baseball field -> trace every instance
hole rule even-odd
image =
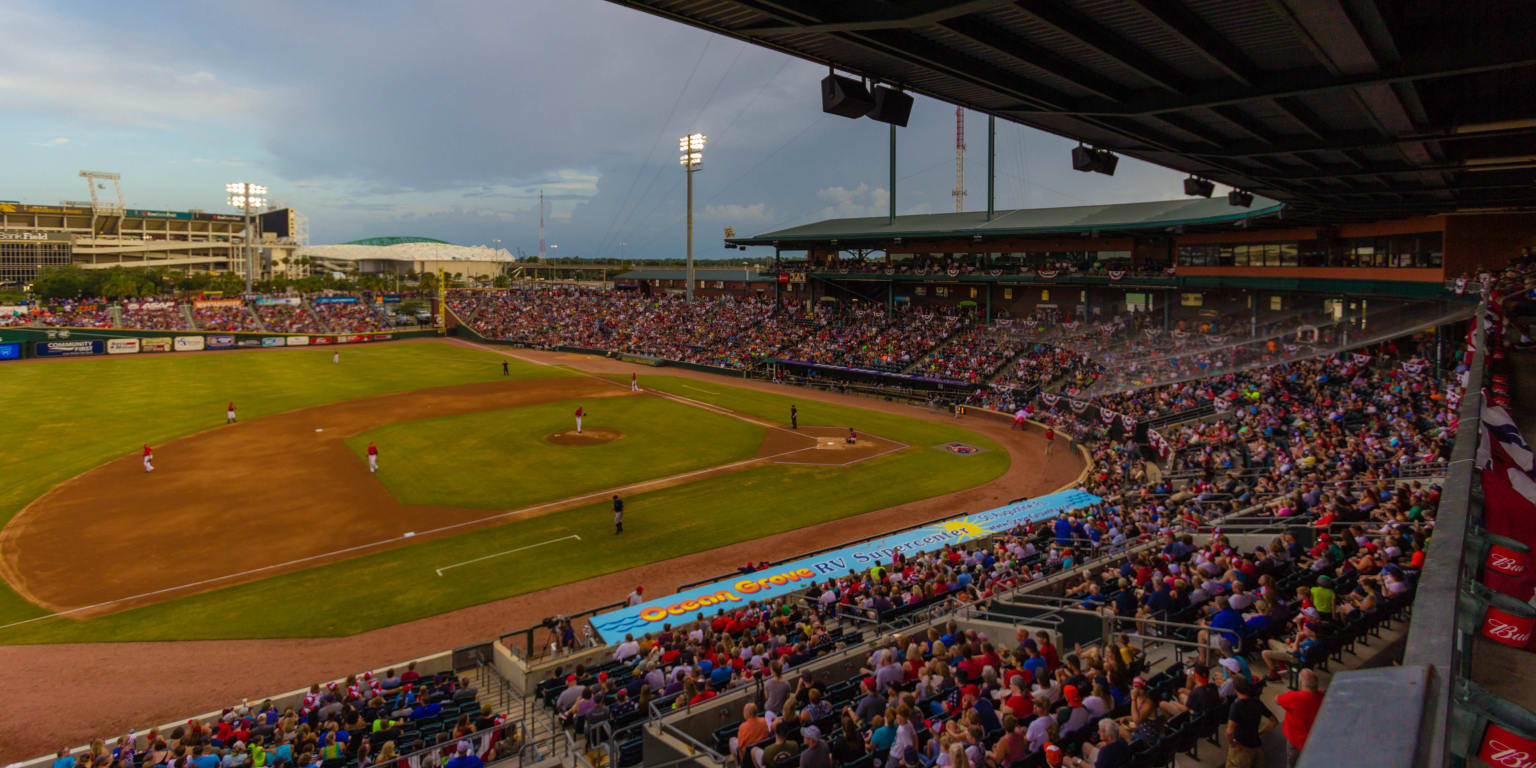
[[[642,374],[633,393],[627,375],[598,376],[561,365],[539,364],[450,341],[419,341],[344,348],[337,364],[328,350],[290,349],[33,362],[0,367],[0,466],[7,468],[0,489],[0,644],[340,636],[348,635],[978,486],[1008,470],[1009,453],[986,437],[957,425],[734,386],[729,381]],[[609,498],[618,493],[626,500],[624,533],[615,534]],[[156,470],[146,474],[139,458],[144,442],[154,447]],[[370,441],[379,448],[379,472],[370,474],[364,453]],[[236,404],[239,423],[225,426],[225,404]],[[799,429],[788,429],[790,404],[799,406]],[[980,449],[967,455],[943,449],[952,442]],[[589,607],[622,597],[592,594]],[[584,411],[582,434],[576,434],[573,412]]]

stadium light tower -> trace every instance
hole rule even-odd
[[[698,132],[680,138],[679,147],[681,152],[680,163],[685,169],[687,176],[687,201],[686,300],[692,302],[694,295],[695,277],[693,257],[693,175],[702,165],[702,154],[707,138]]]
[[[245,292],[249,294],[253,291],[254,271],[254,256],[255,252],[253,242],[254,231],[253,218],[253,211],[267,204],[267,187],[246,182],[227,183],[228,205],[242,210],[244,215],[246,282]]]

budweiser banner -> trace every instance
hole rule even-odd
[[[1499,643],[1518,648],[1523,648],[1530,642],[1533,626],[1536,626],[1536,618],[1517,616],[1489,605],[1486,611],[1481,631],[1484,636]]]
[[[1509,731],[1490,721],[1482,736],[1478,756],[1485,764],[1499,768],[1536,768],[1536,739],[1527,738]]]
[[[1488,570],[1516,579],[1523,578],[1527,570],[1526,563],[1527,555],[1497,544],[1491,544],[1485,565]]]

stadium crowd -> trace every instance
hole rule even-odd
[[[322,333],[327,331],[326,327],[305,305],[294,303],[264,303],[258,300],[254,308],[262,323],[265,330],[276,332],[303,333]]]
[[[204,330],[221,331],[258,331],[262,329],[260,323],[249,307],[243,304],[238,306],[208,306],[194,308],[194,317],[199,327]]]
[[[365,303],[350,303],[316,302],[313,306],[318,321],[332,331],[349,333],[372,332],[386,329],[382,315]]]

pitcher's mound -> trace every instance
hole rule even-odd
[[[574,430],[567,430],[549,435],[545,438],[548,442],[559,445],[576,446],[586,446],[607,443],[622,438],[624,434],[615,430],[596,428],[588,428],[579,433]]]

